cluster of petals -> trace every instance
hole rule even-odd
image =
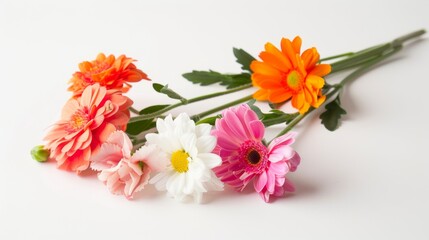
[[[116,58],[112,54],[106,57],[102,52],[92,61],[85,61],[79,64],[79,71],[73,74],[73,76],[70,81],[71,85],[68,90],[73,92],[74,96],[78,96],[83,92],[86,87],[97,83],[109,89],[115,89],[124,93],[128,91],[131,86],[128,82],[137,82],[143,79],[149,80],[146,74],[136,67],[133,63],[134,60],[123,55]]]
[[[132,199],[134,194],[135,193],[143,189],[148,182],[148,180],[152,171],[162,171],[163,165],[159,159],[163,159],[162,152],[159,152],[156,146],[144,146],[139,149],[131,156],[131,151],[133,146],[127,135],[122,131],[114,131],[102,145],[100,151],[91,158],[91,168],[99,172],[98,175],[99,180],[105,183],[109,190],[114,194],[123,195],[128,199]]]
[[[252,95],[258,100],[267,100],[273,103],[281,103],[290,99],[294,108],[298,109],[301,114],[307,112],[310,106],[317,108],[324,102],[326,97],[322,93],[322,88],[325,82],[323,77],[331,72],[331,66],[328,64],[318,64],[320,56],[315,47],[305,50],[301,55],[301,38],[297,36],[291,41],[285,38],[281,39],[281,51],[271,43],[265,44],[265,51],[261,52],[259,56],[263,61],[254,60],[250,66],[253,73],[251,78],[253,85],[259,90]]]
[[[85,88],[81,96],[76,98],[71,98],[65,105],[62,111],[61,120],[54,124],[44,139],[47,141],[46,148],[50,150],[50,157],[56,160],[59,168],[79,172],[86,170],[89,166],[91,156],[98,151],[102,143],[106,141],[109,135],[116,130],[123,130],[125,129],[130,117],[129,107],[132,105],[132,101],[117,90],[108,90],[96,83]]]
[[[168,195],[180,201],[190,197],[194,198],[195,202],[201,202],[203,193],[210,191],[218,191],[223,190],[223,184],[215,175],[212,169],[220,165],[221,161],[220,157],[212,152],[216,144],[216,138],[210,134],[211,126],[207,124],[203,124],[195,125],[195,122],[191,120],[187,114],[182,113],[173,120],[172,116],[168,115],[165,119],[158,118],[156,125],[158,133],[151,133],[146,135],[148,145],[156,145],[165,155],[165,159],[160,159],[166,164],[164,170],[155,175],[150,181],[159,191],[167,191]]]
[[[256,192],[258,192],[264,201],[268,202],[271,196],[282,196],[285,191],[294,191],[292,183],[286,177],[286,173],[295,171],[300,162],[300,156],[290,146],[294,141],[294,134],[290,133],[274,139],[267,147],[262,142],[264,136],[265,128],[263,124],[258,118],[255,112],[251,110],[247,104],[242,105],[224,110],[222,114],[222,118],[216,120],[215,128],[211,133],[217,137],[217,146],[213,151],[222,158],[222,165],[213,169],[220,180],[236,189],[238,191],[242,191],[253,179],[253,185]]]

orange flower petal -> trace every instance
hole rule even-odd
[[[265,48],[266,52],[273,54],[275,56],[286,66],[288,72],[291,68],[292,70],[292,64],[288,58],[276,47],[270,43],[266,43],[268,44],[265,44]]]
[[[282,80],[280,76],[268,76],[257,73],[256,73],[252,75],[252,79],[254,83],[255,84],[260,87],[263,88],[274,88],[283,86],[281,84],[281,82]]]
[[[264,75],[271,76],[277,76],[281,74],[282,73],[275,68],[266,63],[257,61],[252,61],[250,67],[253,72],[257,72]]]
[[[321,77],[325,76],[331,72],[331,66],[328,64],[318,64],[320,65],[316,65],[309,73],[309,75],[316,75]]]
[[[253,94],[253,98],[259,100],[267,100],[269,95],[268,96],[268,91],[264,89],[260,89]]]
[[[292,106],[296,108],[297,109],[301,109],[301,108],[304,104],[305,98],[303,93],[302,92],[298,94],[292,96]]]
[[[297,52],[295,52],[291,42],[289,39],[283,38],[282,37],[281,43],[281,47],[283,54],[287,56],[292,64],[292,65],[295,69],[297,66],[296,58]]]
[[[283,72],[288,72],[290,68],[291,67],[287,65],[280,59],[273,54],[268,52],[261,52],[261,53],[259,56],[263,61],[271,65],[277,69]]]
[[[297,36],[293,39],[292,44],[293,48],[295,52],[299,54],[300,52],[301,45],[302,43],[302,39],[298,36]]]
[[[313,47],[304,51],[301,57],[303,59],[304,63],[306,69],[313,69],[319,60],[319,56],[320,57],[316,49],[316,48]]]
[[[269,95],[269,101],[273,103],[280,103],[286,101],[292,97],[292,93],[289,92],[284,90],[285,89],[279,89],[275,90],[272,90]]]
[[[318,89],[322,88],[324,85],[324,79],[318,76],[314,75],[308,75],[306,79],[306,83],[307,83],[314,87]]]

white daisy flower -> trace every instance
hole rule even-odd
[[[216,138],[210,134],[211,128],[210,124],[201,124],[196,126],[186,113],[182,113],[173,121],[171,114],[164,119],[158,119],[156,124],[158,133],[151,133],[146,135],[147,143],[156,145],[166,154],[166,159],[160,160],[166,162],[166,167],[149,181],[160,191],[167,191],[168,195],[173,197],[178,200],[183,200],[188,196],[192,196],[197,203],[201,202],[203,192],[211,191],[219,191],[223,190],[223,184],[217,177],[211,169],[221,164],[221,158],[212,152],[216,144]]]

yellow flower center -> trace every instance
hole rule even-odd
[[[189,155],[185,152],[183,150],[179,150],[172,153],[171,160],[172,165],[175,171],[180,173],[187,172],[188,170],[189,161],[188,160]]]
[[[82,111],[77,111],[71,118],[69,124],[72,130],[74,130],[74,131],[82,129],[88,122],[88,118],[87,114],[86,114]]]
[[[290,72],[287,77],[287,83],[289,87],[295,90],[299,89],[301,84],[301,78],[298,72],[294,70]]]

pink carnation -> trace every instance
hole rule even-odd
[[[148,182],[149,176],[152,170],[161,170],[165,164],[159,160],[164,158],[159,156],[159,151],[157,151],[155,146],[143,146],[131,156],[132,144],[127,135],[121,131],[116,131],[111,134],[105,143],[103,143],[99,152],[91,158],[91,168],[98,171],[102,171],[98,175],[99,180],[105,183],[112,194],[124,195],[128,199],[132,199],[133,194],[143,189]]]
[[[267,203],[271,195],[278,196],[282,196],[285,191],[294,191],[294,188],[290,181],[286,178],[286,174],[290,171],[295,171],[300,162],[300,157],[290,146],[294,141],[294,134],[290,133],[274,139],[267,148],[262,142],[265,127],[254,112],[245,103],[237,107],[224,110],[222,114],[222,118],[217,120],[212,134],[217,137],[217,145],[214,151],[222,157],[222,165],[218,167],[214,168],[216,175],[225,183],[233,187],[238,191],[242,191],[246,187],[249,182],[253,181],[254,188]]]
[[[116,90],[108,90],[97,83],[86,87],[81,97],[70,99],[63,108],[62,113],[61,120],[56,123],[44,139],[47,141],[46,148],[51,151],[50,157],[56,160],[59,168],[79,172],[87,169],[89,165],[89,161],[92,155],[97,152],[101,145],[113,131],[119,129],[124,131],[130,117],[128,108],[132,105],[132,101],[128,97],[121,95],[121,92]]]

